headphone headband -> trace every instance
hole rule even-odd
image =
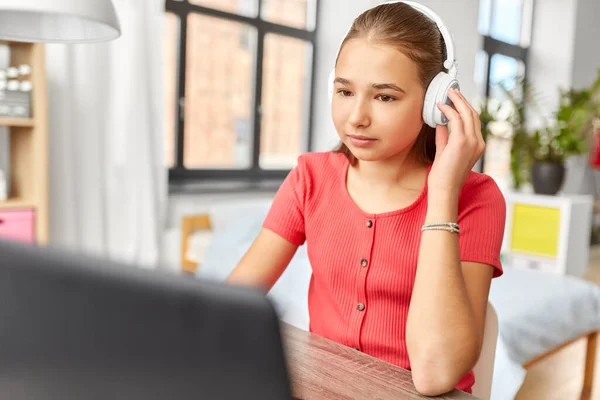
[[[444,67],[448,70],[448,74],[455,78],[457,75],[457,64],[455,56],[455,46],[453,38],[451,34],[442,19],[431,9],[419,3],[411,1],[394,0],[396,1],[388,1],[379,5],[400,3],[404,3],[412,7],[426,16],[435,23],[443,38],[445,43],[447,58],[443,63]],[[350,31],[351,26],[343,37],[345,38]],[[377,6],[364,10],[367,11],[377,7]],[[340,48],[336,57],[339,56]]]
[[[438,109],[437,104],[442,103],[452,105],[452,103],[448,96],[448,91],[452,88],[460,89],[460,86],[457,80],[457,63],[455,57],[455,45],[452,37],[448,29],[442,20],[437,14],[427,7],[413,1],[388,1],[382,4],[404,3],[416,10],[435,23],[443,38],[446,50],[447,59],[442,63],[444,67],[449,72],[439,72],[428,85],[425,94],[422,113],[424,122],[434,129],[438,125],[444,125],[448,123],[446,116]],[[332,100],[334,91],[335,66],[330,73],[328,81],[328,89],[330,101]],[[344,37],[343,42],[352,28],[351,25]],[[336,56],[336,61],[339,56],[341,48],[341,44]],[[376,6],[368,9],[367,11],[376,7]]]
[[[404,3],[419,11],[433,21],[437,26],[443,37],[446,49],[447,58],[444,62],[444,66],[452,77],[456,77],[457,73],[455,53],[455,44],[452,36],[441,17],[428,7],[414,1],[397,1],[388,1],[381,4],[387,4]]]

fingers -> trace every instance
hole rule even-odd
[[[464,132],[464,126],[463,121],[459,113],[452,107],[442,103],[438,103],[438,107],[440,110],[446,117],[449,121],[448,125],[451,133],[458,132]]]
[[[481,125],[479,115],[470,104],[458,90],[452,89],[448,92],[450,98],[454,104],[454,108],[444,104],[438,104],[438,108],[445,114],[449,121],[449,125],[451,134],[455,132],[463,134],[454,135],[457,139],[461,137],[467,141],[464,143],[461,139],[457,142],[461,142],[474,150],[474,154],[477,158],[485,151],[485,143],[483,140],[481,132]]]
[[[464,102],[469,108],[474,116],[477,116],[477,120],[479,118],[479,114],[475,109],[459,90],[456,90],[456,94],[461,98],[462,98]]]
[[[472,116],[474,124],[475,132],[477,136],[481,136],[481,124],[480,115],[478,111],[473,107],[460,91],[456,91],[456,93],[463,101],[466,106],[468,106]]]
[[[474,137],[476,134],[476,128],[474,120],[473,111],[470,105],[461,93],[453,88],[448,91],[448,96],[452,101],[462,120],[465,129],[464,134],[470,137]]]
[[[441,154],[445,148],[448,142],[448,127],[447,127],[443,125],[438,125],[436,128],[435,145],[436,143],[436,152],[435,157],[438,158]]]
[[[457,91],[458,96],[462,99],[465,105],[467,105],[470,110],[473,119],[474,133],[477,140],[479,149],[482,154],[485,149],[485,142],[482,135],[481,128],[481,124],[480,115],[466,99],[463,94]]]

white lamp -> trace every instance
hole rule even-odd
[[[113,40],[121,35],[120,25],[114,8],[110,0],[0,0],[0,40],[27,42],[72,43],[82,43],[99,42]]]

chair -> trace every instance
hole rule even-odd
[[[475,382],[472,388],[472,394],[477,397],[484,400],[489,400],[491,396],[491,390],[497,341],[498,333],[498,318],[495,310],[491,303],[488,302],[486,314],[484,333],[482,348],[479,359],[473,369],[475,377]]]

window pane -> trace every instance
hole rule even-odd
[[[254,75],[254,56],[256,45],[256,29],[244,24],[196,14],[191,14],[188,19],[186,82],[184,163],[187,168],[249,168],[251,161],[251,155],[253,115],[252,111]]]
[[[250,17],[256,17],[258,12],[258,0],[188,0],[192,4],[197,5],[218,10]]]
[[[519,44],[521,35],[521,30],[523,5],[522,0],[495,0],[493,3],[492,17],[491,36],[496,39],[512,44]]]
[[[316,14],[316,0],[262,0],[261,18],[267,21],[302,29],[314,30]]]
[[[286,169],[295,166],[299,155],[305,151],[308,134],[308,110],[310,102],[310,68],[312,57],[312,46],[303,40],[271,34],[267,34],[265,38],[263,75],[261,142],[260,167],[266,169]]]
[[[165,35],[165,102],[166,111],[165,116],[165,128],[164,135],[165,165],[169,168],[175,165],[176,133],[176,123],[175,118],[177,103],[177,73],[179,34],[180,22],[178,17],[168,12],[166,16]]]
[[[515,89],[516,79],[523,75],[524,67],[522,62],[513,58],[498,54],[494,54],[491,59],[490,74],[490,97],[502,100],[506,98],[504,92],[499,85],[503,85],[506,89],[511,90]]]
[[[480,0],[479,19],[479,32],[483,35],[489,35],[490,26],[491,8],[491,4],[492,0]]]

